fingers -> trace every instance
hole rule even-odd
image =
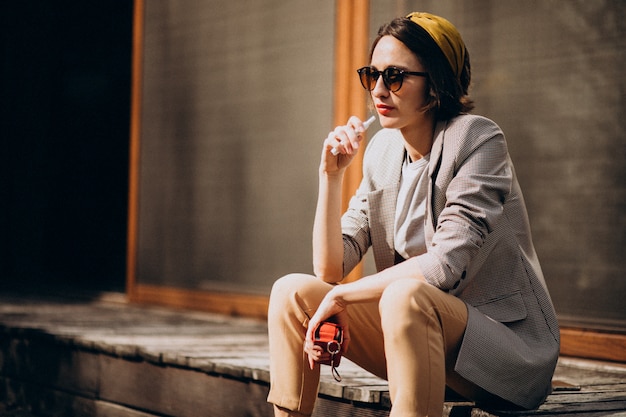
[[[366,129],[362,120],[355,116],[351,116],[349,120],[348,121],[347,126],[350,126],[354,131],[357,136],[362,136]]]
[[[312,340],[307,339],[304,346],[304,350],[307,355],[310,369],[314,369],[316,364],[322,361],[326,361],[330,359],[330,354],[324,351],[321,347],[314,344]]]
[[[307,355],[310,369],[314,369],[315,365],[321,362],[329,362],[331,358],[331,354],[328,352],[323,350],[323,348],[317,345],[313,345],[307,348],[305,343],[305,352]]]
[[[359,138],[353,129],[347,126],[338,126],[334,131],[330,132],[326,140],[326,149],[336,156],[340,154],[353,155],[358,150],[359,144]]]
[[[314,315],[309,320],[304,342],[304,350],[307,354],[310,368],[313,369],[316,363],[323,361],[329,361],[331,357],[330,352],[314,344],[314,332],[322,321],[328,319],[337,323],[344,328],[344,344],[349,337],[349,333],[347,332],[348,324],[348,318],[346,310],[346,306],[341,299],[337,297],[336,291],[331,290],[323,299]]]
[[[306,352],[308,356],[308,360],[310,369],[313,370],[317,362],[318,363],[321,359],[321,352],[322,351],[318,352],[315,350],[313,350],[309,352]]]
[[[314,369],[315,365],[320,362],[330,360],[330,354],[321,347],[314,344],[314,337],[313,333],[319,324],[319,322],[315,320],[314,316],[309,322],[309,326],[307,330],[304,342],[304,351],[307,355],[310,369]]]
[[[364,136],[363,133],[365,129],[362,122],[359,118],[352,116],[346,125],[341,126],[337,126],[334,130],[330,132],[326,140],[326,149],[334,155],[344,154],[351,155],[355,154],[358,150],[361,142]]]
[[[314,369],[316,362],[318,361],[321,354],[321,348],[314,345],[313,340],[313,329],[309,324],[306,334],[304,342],[304,351],[307,355],[310,369]]]

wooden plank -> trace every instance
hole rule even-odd
[[[86,397],[97,397],[99,366],[98,355],[93,353],[75,350],[65,345],[58,345],[52,337],[44,338],[40,336],[26,339],[12,339],[0,351],[0,375],[12,377],[19,380],[30,381],[43,386],[49,386],[60,390],[77,393]]]
[[[371,381],[371,383],[367,385],[358,385],[358,382],[352,383],[344,390],[343,395],[346,400],[377,404],[381,403],[383,393],[388,392],[388,385],[378,385],[380,381]]]
[[[549,396],[545,403],[545,406],[552,406],[558,404],[560,405],[577,403],[581,404],[586,403],[613,402],[619,402],[624,403],[626,400],[626,394],[623,392],[589,392],[582,391],[565,394],[553,394]]]
[[[149,410],[156,414],[183,417],[194,417],[199,415],[214,416],[235,416],[256,415],[264,417],[270,417],[273,409],[265,401],[269,390],[266,384],[249,383],[229,378],[221,378],[198,372],[172,367],[155,366],[145,362],[131,362],[116,358],[102,356],[100,387],[100,399],[138,409]]]
[[[567,356],[581,357],[622,362],[626,362],[626,334],[611,333],[592,330],[569,328],[561,328],[561,354]]]
[[[0,404],[0,416],[24,417],[47,416],[66,416],[85,417],[89,416],[108,417],[158,417],[157,415],[140,411],[92,398],[85,397],[64,391],[20,380],[16,380],[0,377],[0,398],[13,403],[10,411],[2,409],[5,404]],[[14,405],[18,397],[21,402],[27,402],[29,405]]]
[[[0,378],[18,375],[21,380],[86,397],[99,398],[131,406],[124,402],[133,396],[138,397],[132,407],[147,407],[156,391],[165,390],[158,413],[172,415],[165,411],[175,401],[186,403],[181,408],[194,407],[201,403],[200,392],[195,389],[185,390],[171,387],[177,384],[200,384],[206,391],[230,398],[242,392],[262,405],[269,381],[268,343],[265,325],[259,321],[199,313],[184,312],[124,305],[116,306],[14,302],[0,297]],[[555,378],[581,387],[580,391],[556,392],[537,410],[499,415],[521,415],[544,416],[574,413],[590,417],[598,413],[614,416],[626,408],[626,366],[617,363],[560,358]],[[329,367],[323,366],[320,394],[327,401],[333,400],[348,415],[357,415],[365,406],[383,410],[391,406],[386,383],[346,359],[339,368],[343,381],[338,383],[332,379]],[[468,411],[467,404],[454,408],[452,402],[447,402],[451,417]],[[470,414],[474,416],[491,417],[497,413],[473,408]],[[214,387],[225,382],[226,393]],[[382,410],[371,415],[385,415]],[[102,396],[100,389],[106,390],[106,397]],[[210,409],[218,413],[226,410]],[[85,350],[80,346],[90,346]]]
[[[267,296],[245,294],[214,292],[190,290],[168,287],[163,287],[141,284],[136,284],[129,298],[131,302],[148,304],[179,308],[186,308],[201,311],[206,311],[235,316],[242,316],[266,319],[269,300]]]

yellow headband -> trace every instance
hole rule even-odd
[[[406,17],[410,20],[426,30],[439,47],[446,57],[453,71],[458,79],[460,79],[465,60],[466,47],[459,32],[454,25],[444,18],[424,12],[413,12]]]

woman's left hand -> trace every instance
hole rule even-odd
[[[335,296],[334,291],[331,290],[322,301],[313,317],[310,319],[305,339],[304,350],[308,356],[310,368],[313,369],[316,362],[326,360],[330,358],[330,354],[326,352],[320,347],[314,344],[314,330],[324,321],[330,321],[335,322],[341,326],[343,330],[343,336],[342,353],[347,352],[350,340],[349,329],[349,321],[346,309],[346,305],[340,298]]]
[[[324,142],[320,170],[321,172],[332,173],[345,170],[357,153],[361,143],[365,137],[364,133],[365,129],[362,121],[357,116],[351,116],[346,125],[337,126],[334,130],[330,132]],[[331,153],[334,148],[337,153]]]

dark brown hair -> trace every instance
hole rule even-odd
[[[407,46],[418,58],[428,73],[429,93],[429,100],[425,109],[434,111],[436,120],[448,120],[462,113],[470,112],[474,107],[473,101],[469,97],[469,90],[471,79],[471,75],[469,53],[466,52],[464,65],[460,77],[457,78],[445,56],[439,47],[426,30],[407,18],[397,18],[389,23],[384,25],[379,29],[377,37],[374,41],[370,53],[370,60],[374,49],[381,38],[388,35],[393,36]]]

